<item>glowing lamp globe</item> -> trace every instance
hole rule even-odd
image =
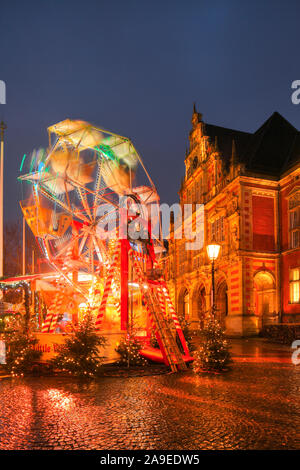
[[[219,254],[220,249],[220,245],[214,241],[211,244],[207,245],[207,253],[210,260],[211,261],[213,261],[217,259]]]

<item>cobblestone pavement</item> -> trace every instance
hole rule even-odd
[[[280,359],[291,354],[287,347],[269,346],[251,339],[248,343],[233,341],[234,356],[257,357],[257,362],[236,362],[231,372],[221,375],[205,375],[196,378],[192,372],[154,376],[125,378],[104,378],[88,384],[65,378],[53,378],[5,379],[0,382],[0,449],[191,449],[299,449],[300,404],[299,399],[300,368]],[[265,347],[265,357],[270,357],[272,362],[259,361]]]

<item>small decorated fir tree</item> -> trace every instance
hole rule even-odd
[[[38,341],[34,336],[35,326],[34,321],[26,316],[22,316],[20,315],[10,319],[9,323],[5,328],[3,337],[4,337],[6,348],[6,362],[5,366],[6,370],[14,376],[21,376],[29,374],[33,371],[33,364],[40,359],[42,353],[34,348]]]
[[[138,353],[140,352],[142,346],[140,342],[136,339],[128,335],[122,339],[115,350],[120,354],[120,364],[128,366],[144,366],[148,365],[148,361]]]
[[[224,333],[219,323],[215,317],[212,314],[202,332],[204,340],[202,347],[193,354],[194,358],[193,366],[195,373],[199,373],[203,371],[222,371],[227,370],[231,362],[231,358],[227,341],[224,336]]]
[[[151,330],[150,342],[150,346],[154,348],[159,348],[159,345],[156,337],[155,330],[153,327]]]
[[[75,376],[82,377],[93,377],[98,374],[104,358],[99,355],[99,349],[104,346],[106,341],[104,337],[98,335],[95,331],[94,321],[90,312],[87,312],[83,319],[79,323],[77,328],[72,333],[68,334],[64,343],[59,349],[57,356],[52,361],[53,366],[61,370],[66,371]]]

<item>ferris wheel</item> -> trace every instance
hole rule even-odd
[[[161,360],[173,370],[183,370],[192,359],[168,291],[167,285],[158,264],[159,257],[164,253],[159,213],[159,198],[155,187],[139,155],[130,139],[94,126],[84,121],[66,119],[48,128],[49,145],[47,150],[41,149],[34,151],[27,160],[30,172],[18,178],[23,184],[24,192],[29,192],[28,197],[22,200],[21,205],[24,217],[38,241],[46,259],[57,273],[55,291],[41,329],[42,333],[55,333],[58,318],[65,309],[64,304],[71,299],[79,310],[78,298],[83,299],[94,314],[95,330],[99,331],[104,323],[106,313],[110,308],[109,325],[118,324],[117,330],[127,331],[129,322],[128,295],[129,280],[138,287],[140,294],[136,296],[137,301],[141,298],[141,313],[147,315],[142,327],[147,329],[148,319],[156,336],[161,353]],[[175,330],[185,354],[181,352],[174,336]],[[153,358],[152,351],[143,351],[144,357]],[[130,310],[134,309],[134,295],[132,290]],[[24,169],[25,155],[20,169]],[[72,310],[68,303],[66,310]],[[154,233],[154,225],[159,226]],[[168,308],[170,318],[166,317]]]
[[[163,244],[159,234],[155,237],[150,231],[149,214],[155,214],[159,225],[159,198],[155,187],[139,155],[130,139],[94,126],[84,121],[67,119],[49,127],[49,146],[47,150],[41,149],[33,152],[28,160],[29,172],[19,177],[23,184],[24,190],[29,191],[29,196],[21,202],[22,211],[27,222],[38,241],[45,258],[65,282],[85,297],[89,295],[91,282],[98,277],[103,277],[112,262],[115,244],[121,232],[132,237],[131,243],[137,251],[148,252],[150,241],[156,256],[163,252]],[[137,186],[137,180],[143,184]]]

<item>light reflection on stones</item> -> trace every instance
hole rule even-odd
[[[237,363],[231,372],[221,375],[196,377],[190,372],[184,374],[126,378],[103,378],[96,382],[84,383],[68,378],[33,378],[0,381],[0,449],[234,449],[263,449],[300,448],[297,434],[300,422],[299,413],[299,383],[300,369],[288,364],[245,364]]]

